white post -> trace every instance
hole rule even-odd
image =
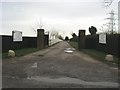
[[[120,0],[118,3],[118,33],[120,33]]]

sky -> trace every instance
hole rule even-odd
[[[99,33],[100,31],[101,25],[109,21],[104,19],[109,17],[109,15],[108,13],[113,9],[115,12],[117,18],[118,10],[118,1],[120,1],[120,0],[115,0],[109,8],[104,8],[103,5],[103,0],[20,0],[22,1],[14,0],[2,0],[2,2],[0,4],[0,12],[2,13],[0,16],[0,21],[2,21],[2,27],[0,33],[0,34],[5,35],[12,35],[12,31],[15,30],[21,31],[23,32],[23,36],[36,36],[36,34],[35,29],[36,31],[38,27],[38,23],[40,23],[45,30],[45,32],[50,31],[48,32],[56,31],[63,36],[67,36],[71,37],[71,33],[73,32],[77,34],[78,34],[78,30],[83,29],[87,30],[86,31],[86,34],[89,34],[88,28],[91,26],[95,26],[98,30]]]

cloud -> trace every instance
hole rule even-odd
[[[52,17],[55,18],[73,18],[84,17],[89,16],[93,17],[97,15],[101,15],[102,10],[100,10],[100,7],[96,9],[97,4],[96,2],[90,3],[92,2],[88,2],[76,3],[77,2],[71,3],[64,3],[48,2],[44,3],[46,2],[41,2],[37,3],[37,2],[32,3],[28,3],[24,2],[25,3],[3,3],[3,19],[6,20],[6,19],[9,20],[13,20],[17,19],[15,20],[27,19],[29,17],[36,16],[36,15],[49,17],[52,18]]]
[[[90,1],[86,0],[82,1],[84,0],[0,0],[3,2],[95,2],[99,0],[88,0]]]
[[[107,12],[106,12],[107,10],[101,7],[100,1],[96,0],[90,0],[89,2],[85,0],[84,1],[83,3],[83,0],[70,0],[68,3],[68,0],[65,1],[67,2],[63,2],[59,0],[61,2],[57,2],[53,0],[52,1],[54,2],[50,2],[46,0],[46,2],[43,1],[39,2],[4,2],[4,0],[3,0],[2,7],[2,13],[3,17],[2,18],[4,26],[4,30],[9,30],[9,31],[11,30],[10,26],[14,29],[23,29],[24,32],[33,33],[31,30],[27,31],[27,29],[30,29],[30,24],[32,27],[32,23],[34,25],[38,20],[39,22],[41,18],[45,24],[45,26],[49,31],[50,29],[50,28],[54,27],[57,29],[62,31],[63,30],[67,32],[77,30],[80,28],[85,28],[86,30],[89,26],[90,25],[100,25],[102,22],[102,18],[104,19]],[[24,30],[25,30],[26,27],[26,30],[25,32]],[[8,31],[4,31],[6,32]]]

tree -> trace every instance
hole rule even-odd
[[[72,33],[73,38],[76,37],[78,36],[74,33]]]
[[[63,37],[60,35],[58,35],[58,38],[62,40],[63,40]]]
[[[74,33],[70,34],[72,35],[72,38],[69,40],[72,41],[77,42],[78,40],[78,36]]]
[[[97,30],[97,28],[93,26],[91,26],[90,28],[89,26],[89,31],[91,35],[96,34]]]
[[[31,26],[35,33],[37,33],[37,29],[43,29],[44,28],[45,29],[42,19],[43,18],[39,19],[34,23],[35,24]]]
[[[104,7],[108,7],[112,4],[114,0],[104,0],[103,3],[104,3]]]
[[[69,37],[67,35],[65,38],[65,41],[68,41],[69,39]]]
[[[59,34],[59,32],[55,30],[52,30],[50,33],[50,37],[53,39],[58,38]]]

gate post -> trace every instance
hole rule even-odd
[[[44,29],[37,29],[37,48],[39,49],[43,49],[44,47]]]
[[[80,50],[85,48],[85,30],[79,30],[78,41],[78,49]]]

